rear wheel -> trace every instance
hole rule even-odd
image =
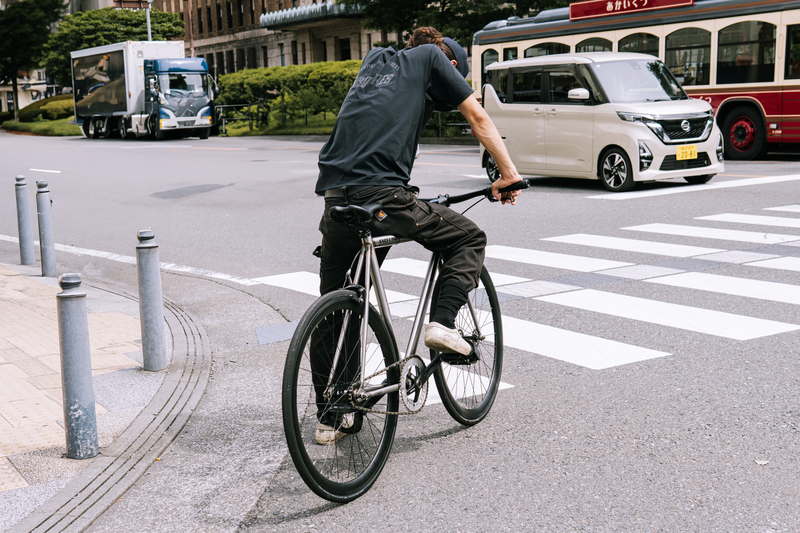
[[[635,185],[632,166],[629,158],[623,149],[616,148],[611,148],[602,156],[599,172],[601,181],[606,189],[613,192],[622,192],[631,190]]]
[[[723,125],[724,154],[726,158],[737,160],[750,160],[765,156],[767,150],[766,127],[760,114],[751,107],[747,106],[741,106],[734,109],[726,118]]]
[[[396,391],[374,397],[361,403],[347,392],[360,383],[361,318],[364,306],[353,291],[340,290],[325,295],[316,301],[300,321],[290,344],[283,376],[282,401],[284,429],[290,454],[301,477],[316,494],[330,501],[347,502],[361,496],[373,485],[386,463],[395,435],[400,394]],[[398,360],[391,336],[380,314],[371,307],[367,332],[367,356],[364,370],[368,385],[379,386],[383,383],[399,383],[399,367],[386,368]],[[319,421],[333,427],[341,438],[319,445],[316,434]],[[337,346],[340,350],[332,387],[327,387]],[[339,435],[338,430],[351,424],[355,426]],[[353,408],[354,403],[362,409]]]
[[[483,266],[480,277],[481,286],[470,292],[469,299],[472,309],[468,303],[460,309],[455,320],[455,328],[474,346],[480,360],[472,365],[450,365],[443,362],[434,373],[434,379],[444,406],[450,415],[458,422],[466,426],[475,425],[487,416],[493,404],[499,387],[502,369],[503,353],[502,322],[498,297],[488,271]],[[440,284],[438,281],[431,300],[431,314],[435,314],[435,303],[438,299]],[[435,356],[436,352],[432,351],[431,356]]]

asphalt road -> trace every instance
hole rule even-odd
[[[35,179],[50,182],[56,243],[69,246],[56,253],[60,272],[78,271],[85,279],[114,284],[136,294],[134,267],[117,256],[134,256],[138,229],[153,228],[162,261],[174,264],[162,273],[165,296],[187,308],[203,325],[211,339],[215,366],[204,400],[185,431],[150,471],[91,527],[90,531],[594,531],[800,531],[799,373],[800,327],[798,272],[800,211],[769,209],[800,205],[799,153],[784,152],[759,162],[732,162],[705,187],[675,181],[646,184],[627,196],[607,194],[596,181],[537,178],[515,207],[482,202],[468,211],[495,247],[485,263],[492,273],[525,278],[501,288],[507,338],[502,390],[488,419],[470,429],[459,427],[438,404],[401,420],[392,454],[382,475],[369,494],[348,505],[333,505],[313,495],[300,480],[286,452],[281,421],[279,387],[287,341],[261,344],[256,330],[297,320],[314,299],[302,273],[317,273],[317,226],[323,203],[313,192],[319,143],[259,138],[221,138],[156,142],[41,138],[0,133],[5,184],[0,193],[0,262],[18,263],[18,247],[1,236],[16,237],[13,176],[26,175],[32,207]],[[414,168],[413,181],[427,197],[488,186],[475,147],[426,145]],[[387,272],[387,288],[409,294],[419,291],[417,278]],[[411,244],[395,248],[388,258],[428,259],[425,251]]]

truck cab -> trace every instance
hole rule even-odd
[[[197,58],[181,58],[179,59],[145,59],[144,64],[145,87],[144,96],[144,111],[148,118],[148,130],[154,137],[161,139],[167,131],[188,130],[196,130],[195,134],[201,138],[207,138],[213,121],[213,98],[217,90],[213,79],[209,76],[205,59]]]

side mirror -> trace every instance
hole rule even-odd
[[[590,93],[588,89],[582,88],[577,88],[569,91],[568,94],[568,98],[571,100],[590,100]]]

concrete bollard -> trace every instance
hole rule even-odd
[[[67,457],[73,459],[88,459],[99,454],[95,402],[92,378],[86,298],[86,293],[80,288],[81,280],[79,274],[69,273],[61,276],[58,280],[62,292],[57,295],[57,307],[61,364],[62,392],[67,451]]]
[[[161,371],[167,367],[167,359],[161,282],[158,250],[158,246],[153,240],[155,235],[150,229],[138,231],[137,236],[139,243],[136,247],[137,269],[139,292],[139,300],[140,320],[142,336],[143,366],[146,371]]]
[[[56,267],[55,246],[52,227],[51,204],[49,193],[48,185],[46,181],[37,181],[37,206],[39,230],[40,252],[43,277],[56,277]]]
[[[26,190],[26,182],[24,176],[20,175],[15,178],[16,199],[20,256],[20,264],[25,265],[35,265],[34,241],[31,221],[29,211],[29,205]]]

